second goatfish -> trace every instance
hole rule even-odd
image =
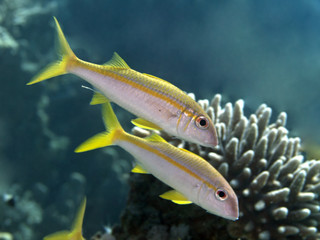
[[[170,134],[191,142],[199,144],[208,147],[215,147],[218,143],[217,136],[215,128],[210,118],[198,103],[181,90],[163,79],[147,74],[138,72],[130,68],[126,63],[119,55],[115,53],[110,61],[102,65],[95,64],[81,60],[75,55],[68,44],[57,20],[54,17],[60,46],[60,51],[61,59],[51,64],[31,80],[28,85],[40,82],[47,79],[68,73],[71,73],[80,77],[92,85],[106,97],[131,113],[139,117],[134,123],[140,127],[151,129],[163,130]]]
[[[137,166],[131,171],[139,173],[150,173],[160,180],[174,189],[159,196],[178,204],[187,204],[194,203],[211,213],[231,220],[237,220],[239,215],[238,208],[238,200],[236,195],[231,187],[221,174],[211,165],[201,157],[184,149],[180,149],[168,143],[158,135],[154,133],[146,138],[140,138],[125,132],[122,128],[115,115],[109,102],[102,105],[102,113],[105,126],[107,131],[96,135],[89,139],[78,147],[75,152],[83,152],[111,145],[118,145],[136,158]]]

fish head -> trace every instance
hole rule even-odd
[[[199,144],[206,147],[215,147],[218,143],[218,139],[215,127],[211,119],[205,112],[195,113],[191,110],[189,112],[185,111],[180,117],[178,124],[177,130],[179,135],[186,140],[195,143]]]
[[[209,212],[215,215],[231,220],[236,221],[239,217],[239,212],[238,199],[235,193],[231,187],[223,177],[221,176],[224,179],[217,184],[218,187],[213,187],[209,184],[202,188],[200,195],[199,202],[201,206]]]

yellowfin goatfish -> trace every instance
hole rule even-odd
[[[91,84],[107,98],[140,118],[133,122],[138,126],[151,129],[162,129],[168,133],[178,137],[204,146],[211,147],[215,146],[218,142],[215,128],[211,120],[204,110],[190,97],[178,88],[166,81],[148,74],[140,73],[130,68],[120,56],[115,53],[110,61],[103,65],[95,64],[83,61],[76,57],[66,40],[64,35],[56,18],[54,18],[60,45],[61,59],[51,64],[29,82],[28,85],[34,84],[53,77],[68,73],[74,74],[82,78]]]
[[[75,220],[71,231],[60,231],[49,235],[45,237],[44,236],[44,240],[85,240],[85,239],[82,235],[82,226],[85,209],[86,203],[86,199],[84,199],[79,210]]]
[[[228,219],[234,220],[238,219],[238,200],[236,195],[231,187],[221,174],[211,165],[206,161],[197,155],[184,149],[180,149],[168,143],[158,135],[154,133],[146,138],[140,138],[125,132],[122,128],[115,115],[109,102],[102,106],[102,113],[105,126],[107,131],[96,135],[86,141],[74,151],[81,152],[116,144],[134,156],[138,164],[132,171],[139,173],[150,173],[160,180],[174,189],[159,196],[179,204],[185,204],[194,203],[200,206],[209,212]]]

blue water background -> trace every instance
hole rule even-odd
[[[82,82],[76,77],[68,75],[29,87],[25,86],[34,74],[56,57],[54,42],[55,37],[53,15],[57,17],[71,46],[79,58],[96,63],[107,62],[115,50],[133,69],[166,79],[187,92],[193,92],[199,99],[210,98],[217,93],[222,93],[224,101],[232,101],[242,98],[246,104],[246,113],[250,113],[262,103],[266,103],[273,108],[274,115],[282,111],[288,112],[288,126],[292,136],[300,136],[304,140],[319,144],[319,123],[320,105],[319,100],[320,80],[320,5],[318,1],[223,1],[115,0],[80,1],[76,0],[58,1],[35,1],[45,9],[48,4],[54,5],[49,11],[36,14],[15,35],[16,25],[5,26],[21,46],[17,52],[0,56],[1,82],[0,97],[1,101],[0,118],[0,173],[0,194],[14,192],[18,202],[28,191],[32,193],[31,201],[36,202],[42,210],[42,221],[30,227],[38,237],[68,227],[83,196],[87,195],[88,203],[84,229],[87,237],[105,225],[119,222],[119,216],[125,204],[128,187],[126,183],[133,158],[116,147],[104,151],[100,150],[82,154],[74,154],[73,149],[84,140],[104,129],[101,119],[99,107],[88,106],[92,93],[81,88]],[[116,108],[117,115],[127,130],[131,129],[130,120],[133,116],[126,114],[123,109]],[[14,231],[3,223],[0,227],[0,231]],[[44,120],[40,108],[48,118],[47,126],[43,126]],[[39,106],[46,98],[49,102],[43,107]],[[54,134],[45,133],[44,129]],[[2,206],[5,212],[8,207]]]

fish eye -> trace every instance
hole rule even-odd
[[[228,197],[228,196],[227,192],[223,189],[217,189],[217,191],[215,193],[216,198],[221,201],[223,201],[227,199]]]
[[[209,122],[207,118],[203,116],[198,116],[195,121],[197,127],[201,129],[207,129],[209,126]]]

